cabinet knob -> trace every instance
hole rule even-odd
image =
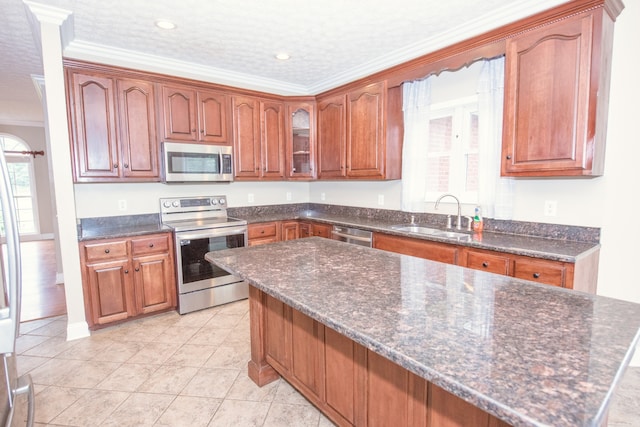
[[[139,266],[138,268],[137,266],[135,269],[136,272],[139,272],[140,270]]]
[[[540,273],[533,273],[533,277],[537,279],[540,277]]]
[[[205,132],[203,128],[200,132],[202,134],[206,133]]]
[[[153,248],[154,246],[153,242],[152,244],[151,242],[149,245],[149,248]]]
[[[106,249],[103,251],[107,254],[110,253],[110,249]]]
[[[512,156],[511,155],[507,155],[506,158],[507,160],[511,160]]]
[[[118,164],[116,164],[118,163],[114,164],[114,169],[117,169],[118,168]]]
[[[129,270],[127,269],[125,269],[124,272],[126,274],[128,274]]]
[[[196,129],[192,129],[192,133],[193,131],[194,133],[198,131]]]
[[[486,268],[489,266],[489,263],[485,261],[485,262],[482,263],[482,265],[485,269]]]
[[[122,166],[124,166],[124,168],[128,168],[129,167],[128,163],[126,163]]]

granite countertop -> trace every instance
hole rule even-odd
[[[92,227],[83,227],[79,229],[78,236],[79,241],[125,237],[130,237],[165,232],[172,232],[171,228],[158,223],[152,223],[148,224],[132,224],[114,225],[116,224],[103,225]]]
[[[399,223],[377,219],[318,213],[312,213],[308,215],[298,215],[292,218],[292,214],[275,214],[267,216],[253,217],[242,217],[251,223],[292,219],[309,220],[330,224],[355,227],[364,230],[445,243],[490,250],[551,260],[574,263],[580,258],[600,248],[600,244],[538,237],[513,234],[497,233],[485,231],[481,234],[462,231],[470,236],[468,240],[462,240],[442,236],[426,235],[397,230],[390,227]]]
[[[210,252],[206,259],[243,278],[254,286],[383,356],[505,421],[518,426],[597,426],[604,420],[612,392],[630,361],[639,338],[640,305],[619,300],[543,285],[502,276],[321,238],[315,237],[252,247]]]

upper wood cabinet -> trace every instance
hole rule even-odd
[[[164,125],[164,139],[167,140],[210,143],[231,144],[228,133],[228,98],[226,94],[219,92],[203,90],[186,86],[162,85],[162,101]]]
[[[70,132],[72,140],[74,175],[75,182],[132,181],[159,181],[158,144],[156,129],[156,120],[154,86],[151,82],[137,79],[119,78],[104,74],[67,69],[67,86],[69,101]]]
[[[530,31],[506,40],[505,94],[501,174],[505,176],[597,176],[603,173],[613,29],[613,21],[604,8],[600,7]]]
[[[286,104],[286,175],[287,179],[311,179],[315,177],[315,108],[314,104],[310,102],[294,102]]]
[[[284,102],[266,101],[251,97],[241,96],[234,96],[232,101],[233,121],[233,131],[235,167],[235,178],[240,179],[283,179],[285,167],[284,160],[285,139],[284,124]]]
[[[399,179],[401,174],[402,119],[400,87],[387,90],[386,82],[382,81],[351,90],[345,95],[335,95],[318,102],[318,151],[319,155],[318,178],[327,179],[345,177],[358,179]]]

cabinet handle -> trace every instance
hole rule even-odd
[[[204,134],[205,132],[203,128],[200,132],[202,133],[200,134]]]
[[[261,234],[264,234],[265,232],[265,230],[261,230]]]
[[[194,128],[193,130],[192,128],[192,132],[194,132],[194,133],[198,131]]]
[[[125,169],[129,167],[130,166],[126,163],[123,165]]]
[[[103,251],[107,254],[111,253],[110,252],[110,249],[106,249]]]
[[[151,242],[149,245],[149,248],[153,248],[154,246],[153,242],[152,244]]]
[[[117,169],[118,168],[118,164],[116,164],[118,163],[114,164],[114,169]]]
[[[511,160],[512,156],[511,155],[507,155],[506,158],[507,160]]]
[[[140,270],[139,266],[138,268],[137,266],[135,269],[136,272],[139,272]]]
[[[486,268],[489,266],[489,263],[485,261],[485,262],[482,263],[482,265],[485,269]]]
[[[540,277],[540,273],[533,273],[533,278],[538,279]]]
[[[125,269],[124,272],[126,274],[128,274],[129,270],[127,269]]]

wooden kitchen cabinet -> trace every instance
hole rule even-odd
[[[333,225],[315,222],[310,223],[310,236],[313,236],[327,238],[331,238],[331,233],[333,229]]]
[[[162,85],[162,101],[164,124],[164,140],[183,142],[229,144],[231,143],[228,132],[228,120],[229,100],[225,93],[184,86]]]
[[[248,245],[251,246],[276,242],[280,241],[280,228],[281,226],[279,221],[273,221],[269,222],[248,224]]]
[[[296,220],[292,221],[283,221],[281,224],[281,240],[284,241],[288,240],[292,240],[300,238],[300,225],[299,221]]]
[[[504,121],[503,123],[502,176],[598,176],[603,174],[613,30],[613,19],[609,16],[607,8],[600,7],[538,28],[507,39],[506,46]]]
[[[72,143],[74,178],[74,182],[160,181],[159,166],[159,150],[156,129],[155,97],[153,83],[139,79],[120,78],[110,74],[66,68],[70,127]]]
[[[285,162],[284,103],[273,101],[266,101],[246,96],[234,96],[232,100],[235,168],[235,177],[239,179],[284,179]]]
[[[315,178],[315,107],[313,102],[291,102],[286,104],[286,178],[291,180],[302,179],[308,180]]]
[[[378,233],[373,233],[373,247],[375,248],[436,261],[451,264],[457,263],[460,250],[457,246],[444,243],[435,242],[424,240]]]
[[[101,326],[145,314],[172,309],[176,306],[176,290],[173,246],[170,232],[129,239],[111,239],[80,242],[80,251],[86,316],[90,327]]]
[[[505,255],[490,251],[474,250],[464,250],[459,265],[465,267],[503,275],[510,275],[511,271],[511,261],[508,255]]]
[[[520,279],[529,280],[561,287],[565,287],[568,283],[566,279],[569,273],[574,269],[561,262],[551,261],[536,259],[527,259],[523,257],[518,257],[514,259],[513,270],[513,276]]]
[[[401,175],[402,122],[401,93],[399,88],[387,89],[386,81],[382,81],[351,90],[344,95],[338,94],[318,101],[318,178],[325,179],[346,177],[356,179],[399,179]]]

